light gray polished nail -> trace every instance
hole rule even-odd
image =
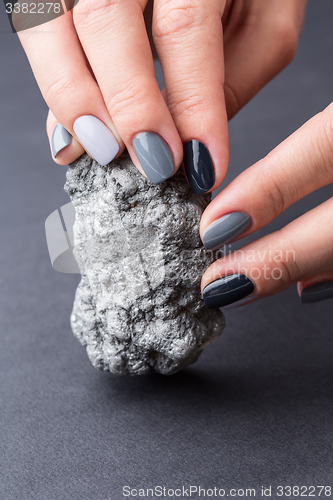
[[[233,241],[250,227],[251,223],[251,219],[247,214],[240,212],[232,212],[211,223],[206,229],[203,234],[203,243],[206,250],[215,250],[223,247]]]
[[[133,142],[133,147],[143,169],[148,178],[152,183],[156,184],[162,182],[174,174],[175,166],[171,152],[165,141],[158,134],[150,132],[141,132],[134,137]]]
[[[59,152],[70,144],[72,137],[70,133],[59,123],[58,122],[54,129],[52,136],[51,145],[52,149],[52,153],[54,157],[55,158]]]
[[[96,160],[100,165],[104,166],[111,162],[117,154],[119,150],[119,145],[113,134],[109,129],[102,121],[95,117],[90,115],[84,115],[78,118],[77,118],[73,125],[74,131],[81,144],[90,156]]]

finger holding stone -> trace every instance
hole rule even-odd
[[[333,103],[328,108],[314,117],[278,146],[263,159],[247,169],[218,194],[206,209],[202,217],[200,227],[200,233],[206,249],[211,250],[220,248],[265,226],[292,204],[317,189],[333,182],[332,156],[332,141]]]
[[[333,229],[331,223],[333,216],[333,197],[324,203],[295,220],[279,231],[270,234],[216,261],[207,269],[202,279],[202,292],[204,301],[208,308],[223,307],[237,302],[246,298],[252,299],[261,298],[278,293],[290,286],[297,283],[319,275],[333,272]]]
[[[221,19],[225,2],[220,0],[157,0],[154,5],[153,32],[154,41],[162,67],[166,86],[168,105],[184,145],[184,168],[189,183],[194,193],[201,194],[217,188],[221,183],[226,173],[229,158],[228,137],[228,126],[223,84],[224,76],[223,36]]]
[[[183,153],[181,140],[165,101],[159,89],[155,76],[153,60],[143,15],[145,1],[130,0],[126,1],[111,0],[102,0],[97,4],[92,0],[81,0],[74,9],[73,14],[74,23],[83,48],[99,84],[110,115],[136,166],[143,173],[154,183],[159,183],[172,175],[181,164]]]
[[[47,134],[49,139],[52,156],[55,162],[60,165],[67,165],[72,162],[84,153],[85,151],[81,144],[59,123],[51,111],[49,111],[46,124]]]
[[[80,143],[87,153],[101,164],[105,165],[122,152],[124,148],[123,142],[110,117],[100,90],[90,71],[87,62],[73,25],[71,13],[68,13],[43,25],[22,31],[18,35],[28,58],[38,84],[45,100],[59,124]],[[66,133],[58,127],[58,134],[63,136],[66,142]]]

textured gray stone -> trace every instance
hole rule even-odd
[[[195,362],[205,346],[220,335],[224,326],[224,316],[220,310],[209,311],[205,306],[200,293],[200,283],[202,274],[216,256],[211,252],[205,252],[200,239],[198,230],[201,215],[210,200],[210,195],[198,196],[192,193],[184,178],[183,173],[179,172],[165,182],[155,185],[143,177],[133,165],[128,155],[124,154],[104,168],[86,154],[68,167],[65,189],[75,206],[76,216],[74,227],[74,253],[80,268],[82,278],[77,290],[71,320],[72,332],[86,348],[92,364],[99,369],[119,374],[142,374],[152,370],[165,374],[172,374],[188,364]]]

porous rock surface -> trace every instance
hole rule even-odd
[[[81,270],[81,281],[77,289],[71,320],[72,332],[86,348],[91,362],[96,368],[118,374],[142,374],[152,370],[165,374],[172,374],[188,364],[195,362],[205,346],[220,335],[224,326],[224,316],[220,310],[207,310],[200,295],[200,283],[202,274],[215,258],[214,254],[204,251],[198,231],[201,214],[210,200],[210,195],[193,195],[181,171],[163,183],[154,185],[139,173],[126,152],[118,158],[104,168],[85,154],[68,167],[65,189],[75,206],[76,216],[74,227],[74,254]]]

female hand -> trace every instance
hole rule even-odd
[[[201,223],[201,235],[206,249],[220,248],[265,226],[288,207],[298,200],[321,187],[333,183],[333,103],[314,117],[261,160],[246,170],[225,188],[211,203],[204,212]],[[257,240],[213,263],[205,273],[202,279],[203,298],[208,308],[222,307],[234,303],[238,305],[240,299],[248,302],[277,293],[298,282],[298,291],[303,302],[312,302],[333,296],[333,196],[322,204],[293,221],[282,229]]]
[[[154,183],[160,182],[172,175],[179,167],[184,156],[184,166],[191,188],[198,194],[213,190],[221,184],[226,172],[228,161],[228,134],[227,117],[231,117],[293,58],[302,24],[306,0],[192,0],[155,0],[152,27],[154,41],[164,74],[166,86],[166,102],[159,90],[154,73],[153,59],[143,15],[148,0],[80,0],[73,10],[41,26],[30,28],[23,13],[15,14],[13,21],[42,93],[50,109],[47,125],[47,130],[55,161],[60,164],[70,163],[85,150],[101,164],[106,164],[126,147],[136,167]]]

